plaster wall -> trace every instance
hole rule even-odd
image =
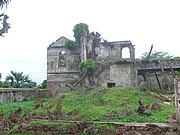
[[[158,60],[153,60],[149,62],[143,60],[141,61],[136,61],[137,67],[137,68],[141,70],[158,69],[160,68],[160,65]],[[163,66],[164,69],[170,69],[170,65],[173,69],[179,69],[180,67],[180,59],[169,59],[167,60],[161,60],[161,62]]]
[[[58,92],[63,92],[67,90],[67,85],[65,84],[69,84],[72,85],[80,79],[80,74],[78,69],[79,65],[80,62],[85,61],[91,54],[95,60],[104,62],[109,63],[107,62],[112,61],[123,58],[122,57],[122,50],[124,47],[128,47],[130,49],[131,59],[134,59],[134,45],[132,45],[131,41],[127,41],[107,42],[103,42],[93,48],[93,42],[92,40],[88,41],[86,37],[82,37],[81,48],[77,53],[75,50],[68,50],[65,48],[65,44],[68,39],[64,37],[61,37],[49,46],[47,50],[47,75],[48,89],[52,90],[53,97]],[[134,85],[135,78],[134,77],[134,72],[133,65],[124,64],[124,65],[120,64],[116,64],[105,70],[100,76],[98,80],[99,81],[94,83],[96,84],[100,84],[100,86],[107,87],[108,82],[109,83],[113,83],[117,86],[125,86]],[[63,62],[63,66],[59,66],[59,62]],[[93,51],[92,53],[92,49],[94,50],[95,48],[95,52]],[[61,54],[62,50],[63,52],[63,56]],[[63,57],[63,61],[61,58]]]
[[[0,88],[0,103],[8,103],[20,101],[27,100],[32,100],[38,98],[45,98],[50,97],[52,96],[50,91],[48,90],[42,90],[30,89],[20,88],[22,89],[12,88]]]
[[[62,46],[55,46],[57,47],[52,46],[48,48],[47,53],[47,77],[48,89],[51,90],[53,96],[60,92],[65,92],[67,89],[66,84],[72,84],[78,80],[79,76],[78,68],[79,62],[79,56],[77,52],[73,50],[72,51],[70,50],[65,49],[65,47],[61,45]],[[60,52],[63,52],[63,61],[64,61],[63,65],[59,65],[62,63],[59,64],[60,58]],[[60,40],[59,43],[61,43]]]
[[[110,52],[109,51],[109,47],[101,45],[99,47],[95,48],[96,53],[97,55],[96,59],[101,59],[99,60],[106,59],[108,56],[109,58]]]
[[[157,76],[159,80],[161,86],[164,91],[174,91],[174,85],[173,87],[174,82],[173,77],[170,73],[166,72],[164,76],[162,73],[157,73]],[[138,78],[137,83],[138,81],[138,85],[140,85],[145,83],[146,80],[146,82],[147,84],[153,88],[159,88],[159,85],[154,73],[148,73],[150,74],[146,75],[145,80],[144,82],[144,80],[143,76],[139,75]]]
[[[62,93],[67,91],[69,89],[66,87],[66,83],[67,84],[73,85],[77,80],[78,82],[79,76],[79,72],[67,72],[65,73],[66,72],[59,74],[48,74],[47,78],[48,88],[52,93],[53,97],[54,96],[58,93]]]
[[[104,60],[103,59],[105,60],[107,58],[120,58],[121,56],[121,48],[119,44],[113,43],[108,44],[110,45],[106,45],[100,44],[100,46],[98,47],[96,47],[96,50],[95,48],[97,56],[96,59]]]
[[[100,85],[104,87],[107,87],[107,83],[115,83],[115,86],[132,86],[134,85],[133,81],[134,83],[133,77],[134,79],[134,73],[133,69],[132,64],[126,65],[128,64],[117,64],[110,66],[110,68],[105,70],[100,76]]]

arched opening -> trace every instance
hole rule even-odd
[[[122,58],[130,58],[130,49],[127,47],[126,47],[122,49]]]
[[[64,51],[60,51],[58,57],[58,67],[62,67],[66,66],[65,57],[65,52]]]

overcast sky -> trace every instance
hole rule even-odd
[[[24,74],[29,74],[32,80],[41,83],[46,77],[46,69],[47,47],[55,40],[62,36],[73,39],[73,34],[72,30],[75,24],[82,22],[88,24],[90,31],[98,31],[103,37],[109,41],[131,40],[135,46],[136,52],[136,58],[142,55],[142,53],[149,51],[151,44],[154,44],[153,51],[165,51],[175,56],[180,56],[179,52],[180,48],[180,42],[179,38],[180,32],[180,7],[179,9],[180,1],[178,0],[50,0],[52,1],[44,0],[12,0],[7,9],[3,9],[4,12],[8,14],[9,18],[8,22],[12,24],[8,34],[5,34],[5,37],[0,37],[0,72],[2,73],[3,79],[12,70],[19,72],[24,72]],[[124,53],[127,53],[126,49]]]

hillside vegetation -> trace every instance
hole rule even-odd
[[[171,114],[175,112],[174,101],[170,102],[170,104],[164,104],[164,101],[157,97],[156,93],[150,93],[142,91],[137,90],[132,87],[119,87],[115,88],[105,89],[83,90],[76,90],[65,93],[65,97],[60,99],[51,99],[53,98],[45,99],[38,99],[34,101],[29,101],[17,102],[9,104],[0,104],[0,110],[3,114],[7,116],[13,111],[19,107],[22,109],[20,115],[22,116],[27,113],[31,116],[35,118],[57,119],[70,120],[81,120],[102,121],[106,121],[129,122],[159,122],[164,123]],[[137,109],[139,105],[138,101],[140,98],[144,106],[146,106],[149,115],[137,113]],[[159,106],[156,108],[152,108],[153,103]]]

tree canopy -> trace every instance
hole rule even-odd
[[[152,52],[149,58],[150,60],[157,59],[169,59],[173,57],[173,56],[168,53],[169,52],[164,52],[160,51],[158,52],[154,51],[153,54]],[[146,60],[149,54],[150,53],[146,52],[142,54],[141,58],[142,60]]]
[[[81,41],[81,36],[84,35],[89,35],[89,26],[87,24],[83,23],[80,23],[75,25],[73,30],[75,39],[75,42],[80,43]]]
[[[5,80],[11,87],[18,88],[22,88],[27,87],[25,88],[35,86],[36,84],[37,83],[33,82],[32,81],[28,75],[24,75],[23,72],[21,72],[11,71],[9,75],[7,76],[6,76]]]
[[[76,42],[72,40],[68,40],[65,44],[65,48],[71,50],[75,50],[81,46]]]
[[[47,80],[42,80],[44,81],[40,84],[39,88],[42,89],[46,89],[47,87]]]

